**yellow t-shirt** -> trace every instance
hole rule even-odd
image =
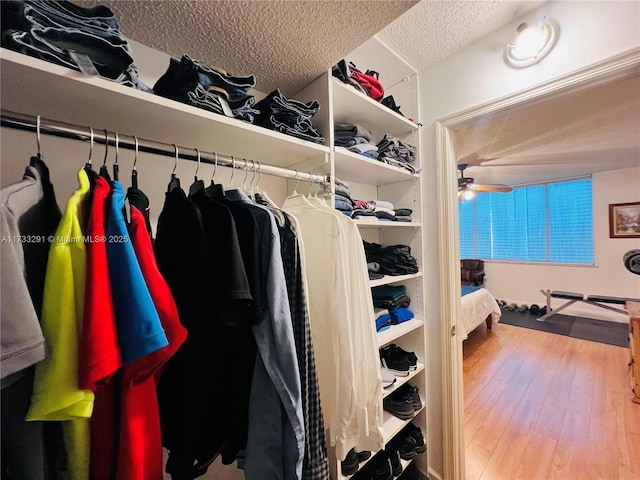
[[[68,471],[65,477],[74,480],[89,480],[89,444],[90,438],[89,419],[93,411],[94,393],[88,390],[80,390],[78,386],[78,345],[81,334],[84,304],[85,275],[86,261],[83,237],[84,201],[90,188],[87,173],[81,169],[78,174],[79,187],[69,200],[50,247],[44,289],[41,325],[48,349],[47,357],[36,365],[32,397],[26,420],[42,420],[63,421],[63,431],[66,450]]]

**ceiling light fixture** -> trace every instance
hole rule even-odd
[[[525,23],[521,23],[517,28],[517,35],[510,41],[506,45],[504,51],[504,59],[506,64],[515,68],[523,68],[535,64],[547,55],[553,48],[557,42],[559,35],[559,27],[555,21],[545,16],[533,26],[529,26]]]

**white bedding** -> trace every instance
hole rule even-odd
[[[466,339],[469,333],[482,323],[490,314],[494,323],[498,321],[501,316],[501,311],[493,295],[487,289],[481,288],[477,290],[461,297],[461,318],[458,324],[462,340]]]

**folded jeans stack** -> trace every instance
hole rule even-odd
[[[254,107],[259,112],[256,116],[253,123],[257,125],[305,140],[317,143],[323,143],[326,139],[312,126],[311,119],[316,115],[320,108],[320,104],[316,100],[306,103],[288,99],[277,89],[267,95],[264,99],[257,103]]]
[[[97,75],[124,85],[147,91],[151,90],[140,81],[138,71],[133,59],[133,54],[127,39],[120,33],[118,21],[108,7],[101,5],[89,8],[84,8],[67,1],[22,0],[22,1],[1,1],[1,46],[6,48],[91,75]]]
[[[416,147],[386,132],[383,138],[378,143],[379,160],[388,164],[406,169],[414,173],[420,171],[413,165],[416,160]]]
[[[411,254],[411,246],[398,244],[384,247],[379,244],[363,241],[364,245],[367,262],[374,262],[380,265],[378,272],[383,275],[388,275],[393,276],[417,273],[419,271],[416,260]]]
[[[378,159],[378,147],[371,143],[372,134],[369,130],[362,126],[357,124],[343,124],[339,123],[334,126],[335,139],[334,137],[334,145],[344,147],[351,151],[374,159]]]
[[[219,114],[251,121],[258,112],[252,108],[255,102],[254,97],[248,93],[255,85],[255,79],[254,75],[244,76],[232,76],[222,69],[206,66],[192,59],[187,55],[183,55],[180,60],[172,57],[167,70],[154,86],[153,90],[158,95]]]

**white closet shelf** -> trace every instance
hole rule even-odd
[[[391,328],[376,334],[378,349],[409,333],[423,326],[424,325],[424,321],[420,319],[414,318],[412,319],[389,327]]]
[[[423,272],[418,272],[414,274],[401,275],[397,276],[389,276],[385,275],[382,279],[370,280],[370,287],[373,287],[390,284],[397,283],[421,277]]]
[[[399,419],[385,410],[383,413],[383,436],[385,445],[406,426],[414,419],[406,420]],[[371,461],[378,452],[372,452],[372,455],[365,461],[359,464],[359,471],[361,471],[365,465]],[[353,478],[357,473],[356,474],[345,476],[339,473],[337,477],[341,480],[345,480]],[[414,460],[407,460],[401,459],[401,463],[403,470]],[[425,405],[423,401],[423,405],[421,409],[415,412],[415,416],[424,410]]]
[[[383,393],[382,397],[384,398],[391,394],[403,385],[419,374],[424,370],[425,364],[418,362],[416,370],[410,372],[410,373],[407,377],[396,376],[396,381],[391,388],[383,389]]]
[[[396,228],[409,227],[418,228],[423,225],[419,222],[409,222],[387,221],[381,221],[374,219],[370,217],[359,217],[353,220],[360,228]]]
[[[335,167],[336,177],[342,180],[351,181],[359,183],[379,185],[402,182],[419,178],[419,175],[413,173],[406,169],[390,165],[385,163],[350,151],[343,147],[335,147]]]
[[[54,119],[59,118],[62,111],[66,122],[128,135],[157,139],[187,147],[197,147],[203,151],[235,156],[239,159],[245,158],[281,167],[288,167],[305,160],[314,160],[318,165],[328,161],[329,147],[306,141],[232,118],[216,114],[159,96],[96,77],[86,77],[79,72],[6,49],[0,49],[2,77],[1,89],[2,109]]]
[[[403,420],[395,416],[384,409],[383,414],[383,420],[384,432],[383,434],[384,440],[385,445],[406,426],[414,419]],[[421,409],[415,412],[414,418],[420,413],[424,410],[425,406],[424,400]]]
[[[334,123],[355,123],[371,130],[374,135],[372,142],[379,142],[385,133],[389,133],[397,137],[403,137],[418,129],[418,125],[387,107],[358,91],[352,86],[344,83],[332,76],[333,84],[334,106]]]

